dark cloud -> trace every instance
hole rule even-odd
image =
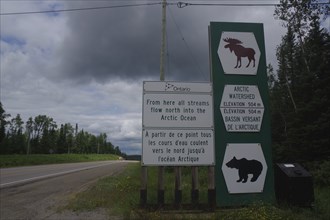
[[[65,38],[59,53],[62,77],[73,79],[78,82],[87,82],[93,79],[101,83],[113,78],[118,78],[126,80],[134,80],[145,78],[159,80],[161,33],[161,5],[128,8],[120,8],[67,13],[67,22],[70,32]],[[165,80],[209,81],[208,26],[211,21],[237,21],[267,23],[275,24],[272,15],[272,10],[268,10],[271,15],[259,18],[260,10],[256,9],[254,14],[253,10],[240,12],[240,8],[198,7],[192,7],[188,9],[179,9],[174,6],[169,6],[167,10],[167,38],[166,71]],[[86,7],[86,2],[82,2],[80,7]],[[76,1],[73,7],[78,7]]]
[[[64,76],[81,81],[87,81],[91,79],[102,82],[108,79],[113,78],[129,79],[133,80],[145,77],[150,77],[159,78],[161,35],[161,5],[150,6],[131,8],[97,10],[81,13],[72,13],[68,14],[68,26],[70,30],[70,34],[66,37],[62,46],[59,51],[61,62],[61,71]],[[200,39],[200,29],[196,29],[195,22],[192,22],[192,14],[187,17],[177,17],[178,21],[174,20],[174,16],[176,9],[172,7],[167,14],[167,44],[166,79],[179,80],[195,80],[204,81],[209,80],[208,67],[208,59],[207,26],[203,29],[204,33],[204,39]]]
[[[93,78],[98,81],[103,81],[110,78],[126,78],[135,79],[146,76],[159,73],[159,49],[160,45],[159,41],[160,37],[159,17],[160,9],[154,8],[125,8],[123,9],[109,9],[93,11],[82,13],[72,13],[68,15],[68,23],[71,33],[66,38],[62,47],[59,51],[61,54],[62,72],[69,78],[79,78],[84,81]]]

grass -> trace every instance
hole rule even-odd
[[[165,201],[166,205],[160,208],[155,205],[149,205],[142,209],[139,204],[140,194],[140,180],[141,168],[139,164],[134,163],[129,165],[124,172],[117,176],[107,177],[101,180],[95,185],[89,189],[74,196],[65,208],[78,212],[83,211],[94,211],[100,208],[105,209],[109,214],[109,216],[117,216],[126,219],[227,219],[244,219],[248,220],[257,219],[296,220],[301,219],[330,219],[330,191],[329,187],[319,188],[315,188],[315,205],[313,209],[305,208],[291,207],[287,205],[273,205],[257,203],[246,207],[221,209],[219,208],[212,212],[190,205],[191,175],[190,168],[182,168],[182,178],[183,204],[181,208],[175,208],[173,204],[174,200],[174,175],[173,168],[166,168],[165,173]],[[148,167],[148,204],[157,204],[157,167]],[[200,204],[207,204],[207,168],[199,168],[200,184]]]
[[[37,165],[50,164],[67,163],[80,162],[96,161],[109,160],[116,160],[120,157],[116,155],[106,154],[33,154],[31,155],[0,155],[0,168],[14,167],[21,166]]]
[[[71,200],[69,204],[66,208],[70,209],[74,211],[88,211],[95,210],[99,208],[106,208],[111,214],[120,215],[125,215],[129,214],[131,209],[139,204],[139,189],[139,181],[136,181],[136,179],[139,175],[139,166],[135,164],[130,164],[123,174],[122,173],[116,176],[107,177],[100,180],[93,187],[88,190],[78,194]]]

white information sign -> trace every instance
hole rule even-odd
[[[194,94],[190,93],[180,94],[149,93],[144,95],[143,103],[144,109],[143,108],[144,124],[145,127],[170,127],[168,128],[177,127],[212,127],[213,123],[212,113],[213,111],[212,98],[212,94]]]
[[[167,130],[163,130],[145,129],[143,132],[143,152],[142,165],[157,165],[161,164],[166,166],[177,165],[207,165],[214,164],[214,143],[213,130],[173,130],[175,129]]]
[[[257,42],[253,33],[251,32],[222,32],[218,51],[218,55],[223,68],[225,74],[255,75],[257,74],[260,56],[261,54]]]
[[[220,105],[220,109],[227,132],[260,132],[263,116],[264,111],[264,107],[259,91],[258,87],[254,85],[225,85],[223,94],[222,99]]]
[[[214,165],[214,146],[213,115],[212,83],[194,83],[162,82],[144,82],[143,95],[143,128],[142,165],[174,166],[201,165]]]
[[[267,172],[267,166],[262,149],[260,144],[256,143],[231,143],[227,145],[222,166],[222,170],[227,187],[229,193],[261,193],[263,190],[266,176]]]

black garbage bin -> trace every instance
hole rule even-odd
[[[306,207],[311,207],[314,201],[314,197],[313,182],[311,174],[303,168],[300,164],[296,163],[277,163],[274,170],[275,178],[275,192],[278,203],[285,202],[292,205]]]

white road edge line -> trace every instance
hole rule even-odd
[[[110,163],[109,163],[98,165],[87,167],[77,169],[61,172],[45,175],[31,178],[15,181],[7,183],[0,184],[0,188],[2,188],[2,187],[16,184],[20,183],[27,182],[40,179],[56,176],[76,172],[83,170],[95,168],[108,165],[115,162],[110,161],[112,162]],[[121,161],[115,161],[118,162],[123,162]]]

